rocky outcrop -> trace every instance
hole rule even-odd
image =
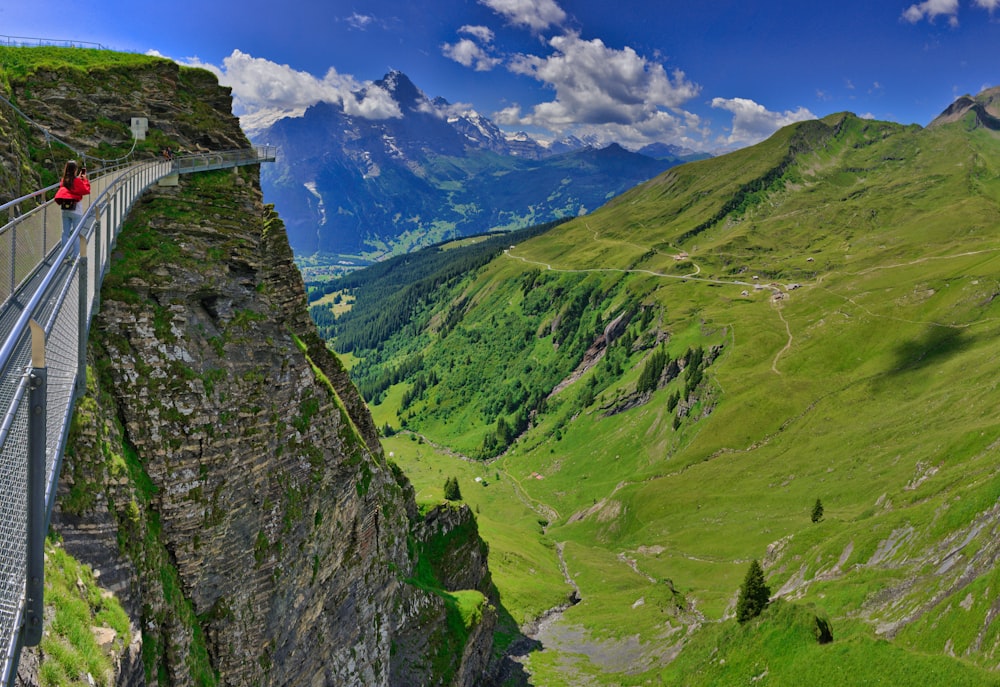
[[[12,95],[20,107],[35,121],[78,151],[102,157],[97,150],[131,146],[130,122],[132,117],[146,117],[151,135],[138,147],[149,147],[153,153],[159,153],[157,145],[171,145],[178,151],[226,150],[249,145],[237,119],[231,115],[231,89],[219,86],[215,76],[206,70],[184,68],[169,60],[136,57],[127,67],[110,63],[82,69],[41,69],[31,74],[25,82],[12,84]],[[55,157],[66,157],[70,152],[58,144],[50,147]]]
[[[413,545],[417,554],[417,567],[413,575],[418,585],[434,590],[435,599],[416,599],[409,615],[418,620],[409,624],[392,663],[393,685],[434,684],[440,673],[454,686],[475,687],[488,683],[484,677],[491,661],[492,635],[496,626],[499,598],[486,565],[488,548],[479,536],[475,519],[467,506],[442,503],[413,524]],[[449,656],[457,652],[462,654],[462,661],[449,666]],[[428,635],[426,628],[435,628]]]
[[[492,645],[493,612],[485,549],[468,510],[428,524],[418,517],[410,484],[384,458],[371,417],[340,364],[319,339],[307,314],[305,295],[281,221],[262,201],[257,168],[183,175],[179,186],[153,188],[134,209],[117,245],[90,338],[89,392],[78,406],[64,468],[54,526],[68,551],[99,571],[101,584],[120,599],[142,641],[142,666],[132,659],[115,679],[119,685],[474,685]],[[207,73],[157,61],[146,68],[97,70],[85,77],[36,74],[31,84],[33,119],[52,118],[61,133],[85,149],[101,137],[79,137],[82,121],[134,112],[137,103],[147,103],[155,133],[183,148],[247,145],[230,111],[229,94]],[[451,591],[483,599],[456,631]],[[463,574],[419,574],[443,550]]]

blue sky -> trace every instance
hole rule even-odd
[[[90,41],[119,50],[154,53],[212,69],[234,92],[236,111],[250,123],[280,112],[296,113],[320,99],[337,102],[356,115],[374,118],[398,116],[398,108],[378,89],[368,88],[363,99],[355,94],[391,69],[403,71],[430,97],[441,96],[460,109],[472,109],[491,117],[507,131],[525,130],[546,139],[572,134],[602,143],[614,140],[633,148],[656,140],[706,151],[737,147],[761,140],[783,124],[846,110],[868,117],[925,125],[960,95],[1000,84],[1000,0],[826,0],[773,0],[769,2],[609,0],[390,0],[346,2],[339,0],[174,0],[167,2],[0,0],[0,35]]]

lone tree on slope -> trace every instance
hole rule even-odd
[[[812,510],[811,517],[812,523],[818,523],[823,517],[824,513],[824,509],[821,500],[817,498]]]
[[[444,486],[444,499],[451,501],[457,501],[462,499],[458,481],[456,477],[453,476],[446,479]]]
[[[759,562],[755,559],[751,563],[739,592],[736,609],[737,622],[744,623],[758,616],[768,604],[770,595],[770,588],[765,584],[764,574]]]

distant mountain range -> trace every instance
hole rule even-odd
[[[658,143],[634,153],[615,144],[598,149],[572,136],[546,145],[523,133],[508,135],[487,117],[473,111],[458,111],[442,98],[430,99],[401,72],[393,71],[373,85],[390,94],[403,116],[379,121],[348,115],[340,105],[321,102],[307,109],[302,117],[287,117],[249,134],[254,143],[279,146],[278,162],[261,169],[265,198],[274,203],[286,223],[290,242],[297,255],[347,255],[375,259],[451,238],[499,229],[509,230],[592,211],[614,196],[678,164],[708,155]]]

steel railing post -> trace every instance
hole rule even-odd
[[[44,544],[46,532],[46,512],[45,493],[47,477],[46,472],[46,431],[47,371],[45,361],[45,336],[43,328],[32,319],[30,323],[32,340],[32,360],[29,375],[29,407],[27,467],[26,579],[24,623],[22,633],[22,641],[25,646],[37,646],[42,638],[44,610]]]
[[[95,283],[99,284],[103,275],[102,266],[104,261],[103,256],[104,246],[102,240],[102,223],[98,222],[95,226],[94,237],[94,251],[93,259],[95,278]],[[107,218],[104,225],[111,227],[115,221],[116,213],[114,207],[115,203],[115,197],[112,197],[111,202],[107,204],[106,209]],[[95,285],[95,301],[99,292]]]
[[[78,371],[74,398],[78,400],[83,397],[86,391],[87,379],[86,350],[89,326],[88,309],[88,267],[87,240],[81,233],[79,240],[80,245],[79,249],[80,253],[78,267],[78,283],[79,295],[78,302],[79,306],[78,313]],[[100,228],[99,211],[95,216],[95,223],[94,230],[96,235]]]

